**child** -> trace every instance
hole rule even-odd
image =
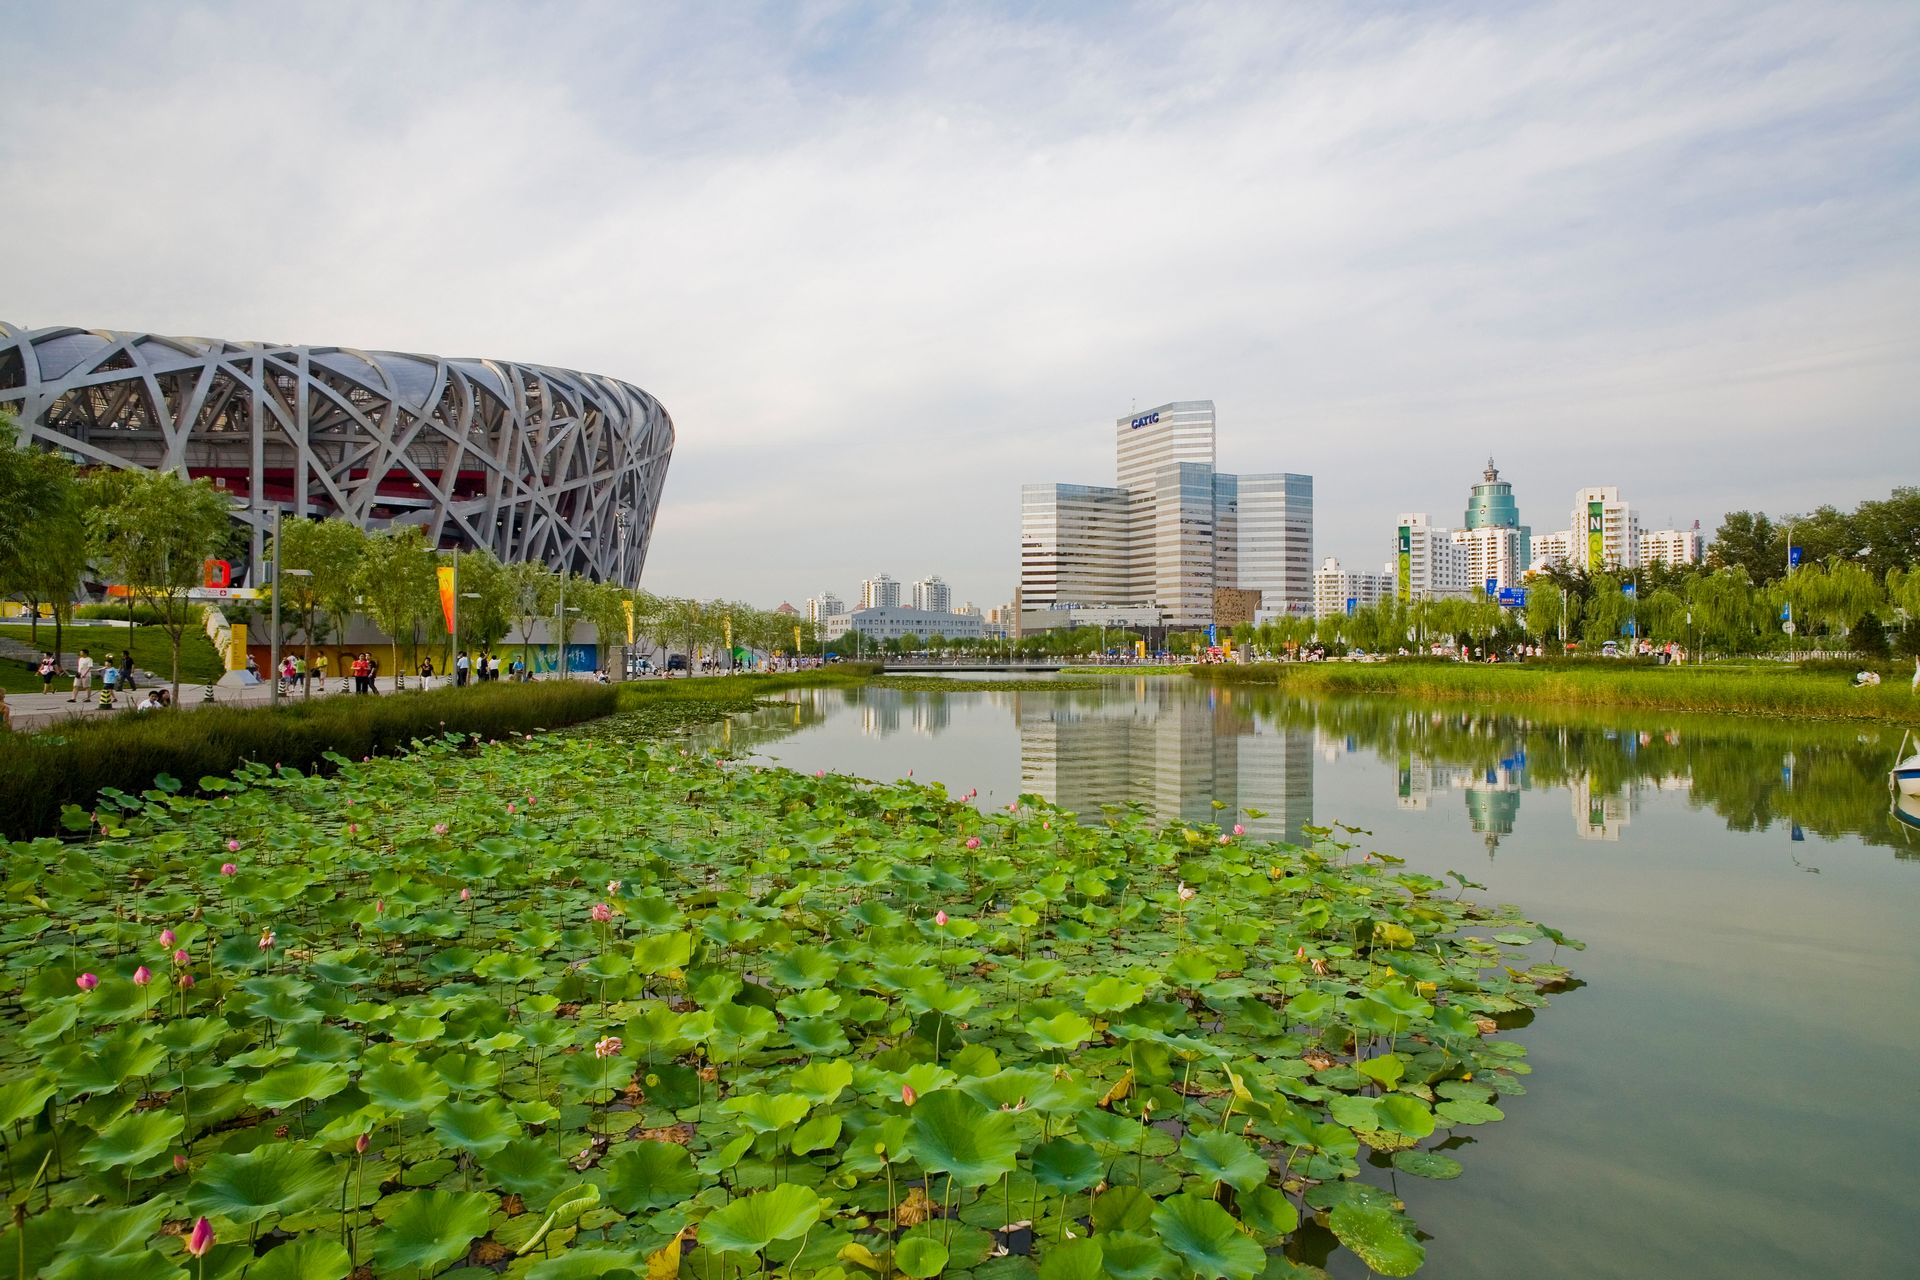
[[[120,682],[121,672],[120,667],[109,659],[103,671],[102,680],[102,690],[99,701],[100,709],[113,709],[116,690]]]
[[[37,673],[42,681],[42,690],[43,694],[51,693],[51,687],[59,667],[51,652],[43,651],[42,656],[37,668]]]

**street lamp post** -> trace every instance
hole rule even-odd
[[[277,708],[280,701],[281,617],[282,576],[295,577],[312,577],[311,571],[303,569],[283,569],[281,565],[281,544],[282,510],[276,506],[273,521],[273,550],[271,572],[270,670],[269,705]]]

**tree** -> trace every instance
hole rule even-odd
[[[626,607],[629,597],[617,582],[605,581],[581,585],[580,609],[595,626],[598,637],[602,669],[614,670],[614,662],[624,654],[626,641]],[[616,678],[625,679],[627,665],[621,660],[616,672]]]
[[[1884,578],[1893,570],[1911,570],[1920,565],[1920,487],[1898,487],[1884,500],[1871,500],[1861,503],[1854,513],[1852,531],[1857,543],[1848,549],[1850,554],[1866,549],[1865,566],[1877,577]]]
[[[397,650],[404,641],[407,648],[407,666],[417,665],[419,625],[437,610],[436,556],[427,544],[425,531],[417,525],[401,525],[375,533],[368,538],[359,564],[359,588],[368,617],[389,636]]]
[[[71,620],[73,599],[88,566],[88,542],[81,486],[72,466],[57,454],[34,450],[13,457],[25,482],[35,493],[36,514],[13,530],[17,554],[0,585],[0,593],[16,597],[28,607],[33,640],[37,644],[41,607],[50,605],[55,625],[53,652],[62,652],[64,624]]]
[[[290,611],[303,641],[303,662],[310,673],[313,665],[312,648],[329,634],[344,642],[348,623],[357,605],[359,567],[368,537],[360,527],[342,519],[282,521],[280,533],[279,563],[281,575],[286,579],[280,600],[283,617]],[[310,697],[313,688],[308,680],[305,694]],[[275,583],[272,590],[280,592],[283,584]],[[303,576],[289,570],[306,570]]]
[[[534,667],[528,653],[531,629],[535,620],[544,615],[557,598],[559,578],[546,564],[535,562],[519,562],[507,568],[514,614],[520,620],[522,660],[530,676]]]
[[[180,651],[184,630],[194,614],[187,594],[202,582],[203,562],[221,548],[231,521],[228,495],[204,480],[187,480],[172,472],[115,471],[96,473],[87,482],[88,509],[86,519],[95,561],[125,584],[131,598],[152,605],[171,643],[173,700],[178,701]]]
[[[1734,568],[1744,569],[1751,583],[1764,585],[1780,575],[1784,567],[1784,555],[1779,532],[1764,513],[1734,511],[1726,514],[1708,549],[1707,558],[1710,565],[1719,569]]]

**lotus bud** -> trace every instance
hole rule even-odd
[[[226,842],[226,848],[228,852],[238,852],[241,847],[240,843],[237,839],[229,838]]]
[[[901,1090],[901,1098],[904,1105],[911,1108],[915,1103],[917,1096],[913,1088],[909,1085],[903,1083]]]
[[[80,990],[89,992],[96,988],[99,980],[96,974],[90,973],[82,973],[76,980],[76,984]]]
[[[1241,836],[1245,834],[1245,829],[1243,825],[1236,823],[1232,829],[1232,834],[1236,836]]]
[[[192,988],[195,984],[192,974],[183,972],[179,975],[178,984],[183,990]]]
[[[1183,903],[1189,902],[1197,896],[1197,890],[1187,885],[1182,881],[1178,884],[1177,893],[1179,900]]]
[[[435,824],[432,829],[435,836],[445,836],[449,830],[448,824],[444,822],[440,822]]]
[[[237,873],[237,868],[234,863],[228,862],[222,864],[219,870],[221,875],[231,877]]]
[[[176,942],[176,936],[173,930],[166,928],[161,931],[158,939],[159,943],[162,947],[170,947]]]
[[[176,950],[173,954],[172,959],[176,966],[183,966],[187,964],[190,958],[187,950],[183,948]]]
[[[172,1163],[173,1167],[176,1172],[183,1172],[187,1170],[190,1165],[186,1156],[182,1154],[176,1153],[172,1158]]]
[[[269,928],[264,928],[261,934],[258,945],[260,950],[267,951],[272,949],[276,941],[276,934]]]
[[[370,1134],[366,1133],[356,1136],[354,1147],[356,1154],[363,1155],[370,1149]]]
[[[602,902],[593,904],[590,910],[590,916],[596,923],[607,923],[611,918],[612,912],[608,904]]]
[[[936,911],[935,920],[936,925],[943,927],[948,923],[948,917],[944,910]]]
[[[472,896],[470,888],[462,887],[459,897],[462,902],[470,901]]]
[[[196,1258],[203,1257],[215,1242],[215,1235],[211,1224],[207,1218],[202,1216],[195,1223],[186,1241],[185,1247],[189,1253]]]
[[[977,850],[981,845],[980,837],[972,836],[967,839],[965,843],[965,847],[970,850]]]
[[[143,965],[136,968],[132,976],[135,985],[143,987],[149,984],[152,978],[151,970]]]

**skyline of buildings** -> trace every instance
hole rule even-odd
[[[1169,627],[1201,627],[1215,620],[1216,589],[1258,591],[1264,608],[1304,613],[1312,607],[1313,482],[1310,476],[1291,473],[1233,474],[1216,469],[1216,420],[1212,400],[1169,402],[1115,419],[1115,486],[1033,482],[1022,486],[1018,609],[1046,613],[1092,607],[1157,610]]]

